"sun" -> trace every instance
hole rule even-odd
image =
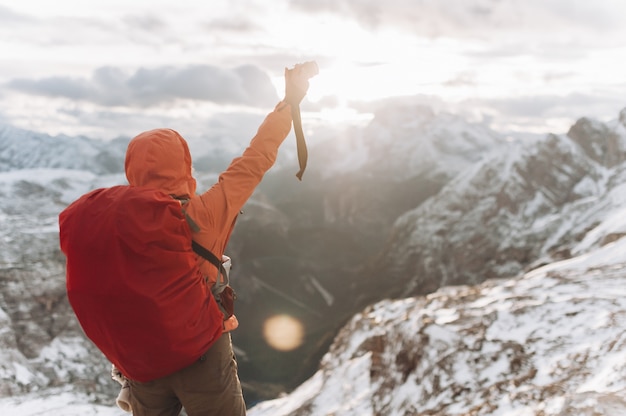
[[[358,66],[353,63],[340,61],[328,67],[321,67],[318,75],[310,81],[311,86],[308,95],[308,99],[314,102],[318,101],[327,97],[335,97],[340,105],[345,105],[347,102],[357,100],[370,100],[380,95],[380,87],[371,84],[371,68],[366,68]]]

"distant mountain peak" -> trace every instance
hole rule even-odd
[[[117,173],[123,171],[123,163],[127,140],[123,139],[118,139],[106,142],[92,139],[82,136],[72,137],[64,135],[52,136],[6,125],[0,125],[0,172],[13,170],[43,168],[50,168],[84,170],[99,174]]]

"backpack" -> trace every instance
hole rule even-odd
[[[192,233],[181,202],[154,188],[126,186],[96,189],[84,195],[68,206],[59,216],[61,249],[66,257],[66,286],[68,299],[85,334],[126,377],[143,383],[172,373],[197,361],[221,335],[223,330],[223,320],[232,314],[232,301],[229,312],[219,308],[235,297],[228,284],[228,275],[217,257],[192,240]],[[197,254],[212,262],[225,281],[211,289],[199,269]]]

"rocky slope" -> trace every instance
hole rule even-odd
[[[379,302],[358,314],[341,330],[315,375],[288,396],[259,404],[249,411],[250,416],[278,416],[341,415],[345,416],[468,415],[616,416],[626,414],[626,289],[626,240],[621,240],[586,255],[544,267],[515,278],[490,280],[475,286],[446,287],[426,296]]]

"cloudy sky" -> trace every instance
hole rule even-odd
[[[602,120],[615,119],[626,104],[626,0],[361,0],[144,0],[24,0],[16,1],[0,0],[0,123],[55,134],[82,134],[107,139],[121,135],[132,136],[143,130],[163,126],[175,128],[189,136],[201,136],[212,130],[226,134],[257,122],[283,95],[283,67],[309,60],[317,60],[321,74],[312,80],[308,100],[303,106],[306,119],[320,123],[362,122],[381,101],[391,97],[429,104],[438,111],[452,111],[476,121],[484,121],[501,130],[563,133],[578,117],[588,116]]]

